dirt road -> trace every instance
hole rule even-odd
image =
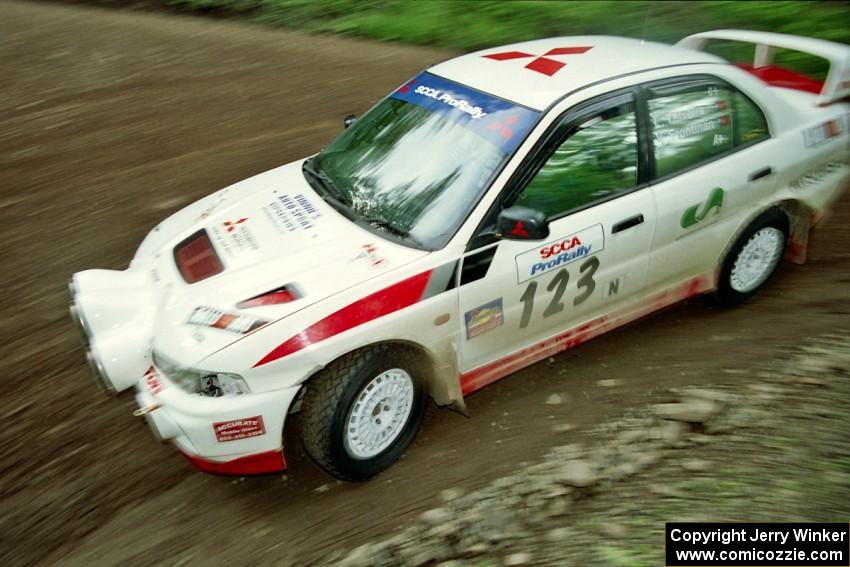
[[[846,324],[850,307],[850,199],[844,198],[815,234],[808,266],[785,266],[776,280],[757,300],[731,312],[694,300],[517,374],[468,399],[471,418],[435,409],[405,459],[369,484],[339,484],[324,475],[299,449],[297,425],[286,432],[289,475],[235,480],[198,474],[168,446],[156,444],[143,422],[131,416],[132,397],[107,398],[95,387],[67,313],[66,279],[73,271],[94,267],[123,269],[143,236],[159,219],[213,190],[315,151],[340,130],[343,115],[361,111],[423,66],[447,57],[436,51],[304,35],[203,20],[2,1],[0,9],[0,221],[3,288],[2,309],[3,376],[0,484],[0,565],[59,563],[68,565],[249,563],[303,564],[331,550],[349,547],[391,530],[435,503],[442,488],[478,486],[512,469],[520,461],[536,459],[565,438],[552,427],[568,421],[578,427],[568,435],[582,438],[603,418],[672,385],[747,379],[727,369],[745,369],[808,336]],[[561,393],[566,403],[554,406],[544,404],[550,393]],[[608,388],[596,384],[601,378],[620,378],[620,385]]]

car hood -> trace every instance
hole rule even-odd
[[[226,314],[240,315],[264,321],[276,321],[373,278],[388,276],[406,264],[424,256],[426,252],[392,242],[350,221],[319,197],[304,179],[299,161],[248,179],[209,196],[180,211],[157,226],[139,248],[134,261],[135,266],[151,265],[162,292],[153,347],[184,362],[188,350],[197,361],[241,338],[245,334],[189,322],[197,308],[212,308]],[[187,284],[177,271],[173,251],[177,244],[201,230],[205,230],[224,267],[221,273],[193,284]],[[287,303],[239,308],[238,303],[286,286],[297,298]]]

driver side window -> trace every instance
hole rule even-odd
[[[531,180],[513,204],[527,207],[544,212],[548,218],[555,217],[597,201],[603,200],[617,193],[625,192],[637,185],[638,153],[635,107],[633,102],[626,102],[583,117],[567,128],[568,135]]]

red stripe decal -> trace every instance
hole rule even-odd
[[[232,460],[222,462],[209,460],[198,456],[189,454],[181,451],[182,455],[195,467],[205,473],[229,476],[237,476],[263,474],[281,471],[287,469],[282,450],[274,450],[266,452],[249,455]]]
[[[462,374],[461,379],[461,388],[464,396],[480,389],[514,372],[559,352],[579,345],[607,330],[604,324],[608,321],[605,317],[601,317],[551,338],[535,344],[495,361]]]
[[[371,294],[327,316],[284,342],[275,348],[253,366],[257,367],[272,362],[321,341],[350,329],[414,304],[421,300],[431,274],[429,270]]]
[[[495,361],[463,373],[460,378],[462,392],[464,396],[476,391],[508,375],[534,363],[581,344],[604,333],[674,304],[713,289],[713,278],[708,275],[700,275],[655,295],[639,305],[637,309],[625,312],[613,319],[606,317],[597,318],[565,332],[525,348]]]
[[[784,68],[771,65],[759,67],[744,63],[735,65],[750,73],[769,85],[777,87],[787,88],[816,94],[820,94],[823,89],[823,83],[817,80]]]

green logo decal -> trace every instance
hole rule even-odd
[[[706,202],[701,204],[694,205],[685,210],[681,218],[680,224],[683,229],[687,229],[703,220],[714,210],[718,211],[722,208],[724,199],[724,190],[719,187],[715,187],[711,192]]]

